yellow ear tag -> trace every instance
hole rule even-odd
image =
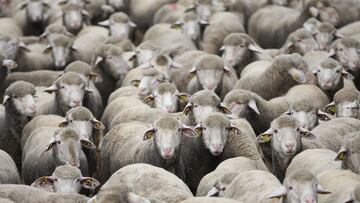
[[[343,160],[341,161],[345,160],[346,156],[345,152],[340,152],[340,154],[338,156],[338,160]]]
[[[202,134],[202,128],[195,128],[195,131],[198,136],[201,136]]]
[[[336,112],[336,106],[332,106],[328,108],[330,112],[335,114]]]
[[[271,140],[271,136],[268,134],[265,134],[261,135],[261,140],[264,142],[269,142]]]

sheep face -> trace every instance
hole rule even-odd
[[[137,48],[136,53],[135,52],[136,56],[137,64],[140,65],[142,65],[150,62],[150,61],[155,55],[155,51],[149,49],[145,49]]]
[[[101,184],[96,179],[89,177],[83,177],[80,170],[78,168],[68,165],[60,166],[56,168],[52,176],[45,176],[38,179],[34,181],[31,185],[33,187],[43,188],[52,187],[55,193],[65,193],[69,194],[74,193],[80,193],[81,188],[94,189]]]
[[[302,170],[296,172],[288,177],[284,181],[284,185],[272,193],[268,198],[277,198],[284,197],[285,202],[293,203],[297,202],[304,203],[311,203],[309,202],[316,203],[317,201],[317,193],[322,194],[328,194],[331,192],[322,188],[318,182],[315,176],[310,172],[306,170],[302,171]]]
[[[81,6],[76,4],[67,4],[63,10],[63,24],[71,33],[75,34],[79,32],[82,28],[85,21],[86,22],[89,15],[85,10],[83,10]]]
[[[29,49],[27,49],[25,44],[21,42],[15,37],[3,35],[1,36],[0,34],[0,50],[2,50],[9,60],[10,59],[15,59],[19,49],[24,49],[25,51]]]
[[[316,109],[306,112],[307,111],[296,111],[292,109],[290,109],[287,113],[287,114],[292,116],[292,117],[296,118],[302,128],[309,130],[313,129],[318,123],[318,110]]]
[[[230,110],[234,116],[239,117],[248,117],[248,114],[253,115],[251,114],[256,114],[261,115],[261,113],[258,108],[256,101],[251,92],[244,90],[234,90],[230,92],[225,96],[224,101],[225,106],[229,107]]]
[[[337,12],[335,8],[331,7],[329,2],[325,1],[324,2],[318,1],[313,3],[314,5],[309,7],[309,11],[311,14],[311,16],[318,19],[322,22],[329,22],[331,25],[336,26],[338,25],[340,21],[340,17],[338,12]]]
[[[248,47],[245,43],[241,43],[243,44],[235,45],[224,45],[222,48],[223,53],[222,56],[224,63],[232,67],[234,67],[238,64],[240,64],[243,59],[248,57],[251,53]]]
[[[41,0],[28,0],[20,5],[20,9],[25,9],[26,7],[26,11],[27,19],[28,19],[30,23],[40,23],[44,21],[45,19],[46,13],[50,7],[51,6]]]
[[[132,22],[126,14],[121,12],[119,12],[110,16],[109,19],[101,22],[98,24],[104,26],[109,27],[109,30],[110,36],[115,36],[120,37],[125,39],[129,37],[131,29],[136,27],[136,24]]]
[[[178,156],[180,148],[182,136],[187,136],[192,137],[197,136],[193,129],[190,128],[183,125],[178,118],[170,117],[164,117],[156,121],[155,125],[144,134],[144,140],[153,139],[157,149],[159,153],[163,159],[172,159],[177,156]]]
[[[357,117],[359,113],[359,103],[356,99],[356,101],[345,101],[339,102],[336,106],[336,117],[348,117],[357,118]]]
[[[56,37],[52,37],[48,38],[49,43],[47,48],[44,51],[45,54],[51,54],[54,61],[55,68],[58,70],[62,70],[67,64],[70,59],[72,46],[72,42],[70,38],[63,36],[54,36]]]
[[[314,38],[313,37],[310,37],[306,38],[300,38],[293,42],[289,45],[288,46],[288,47],[291,46],[291,52],[294,53],[298,53],[302,55],[306,54],[306,53],[314,50],[318,50],[318,45]]]
[[[336,44],[335,49],[335,54],[337,59],[343,67],[349,70],[356,71],[358,71],[360,68],[360,58],[359,54],[360,50],[360,46],[352,45],[348,46],[344,46],[344,44],[340,42]]]
[[[102,69],[103,71],[111,77],[117,81],[123,78],[129,70],[129,67],[127,63],[124,59],[122,55],[123,54],[116,55],[118,54],[107,54],[103,57],[97,57],[97,61],[96,64],[100,63],[101,61]]]
[[[211,16],[213,13],[212,5],[210,4],[200,4],[200,3],[195,6],[195,12],[199,17],[200,19],[205,21],[209,21]]]
[[[355,133],[354,137],[347,139],[346,137],[341,143],[341,148],[338,153],[336,159],[342,161],[342,168],[351,170],[353,172],[359,174],[360,172],[360,160],[359,147],[358,145],[360,140],[357,136],[359,135]]]
[[[71,108],[79,106],[82,106],[83,101],[85,93],[85,85],[80,85],[82,86],[76,85],[71,85],[63,83],[60,82],[59,84],[60,88],[58,92],[59,97],[63,99],[69,106]]]
[[[79,134],[74,130],[70,129],[66,129],[62,131],[61,130],[57,131],[54,136],[49,142],[48,147],[47,145],[46,151],[53,150],[55,150],[55,157],[56,161],[62,165],[69,164],[72,166],[76,167],[80,167],[80,156],[82,148],[81,149],[82,146],[91,149],[95,149],[96,147],[93,143],[88,140],[84,138],[80,138]]]

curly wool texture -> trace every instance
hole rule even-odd
[[[177,91],[177,89],[175,85],[174,84],[165,82],[166,83],[162,83],[158,85],[157,85],[154,91],[161,95],[167,92],[174,93],[178,92]]]
[[[295,128],[297,126],[297,122],[296,118],[293,117],[288,115],[283,115],[274,120],[271,124],[271,126],[276,126],[276,128],[284,128],[288,127]]]
[[[294,180],[298,182],[302,182],[311,181],[317,178],[312,174],[312,173],[307,170],[300,170],[296,172],[287,177],[284,181],[285,182],[290,180],[290,179]]]
[[[206,119],[205,124],[207,127],[214,128],[218,127],[222,128],[224,127],[226,128],[230,126],[230,122],[228,118],[226,118],[224,114],[220,113],[211,113]]]
[[[336,32],[336,28],[332,25],[330,23],[324,22],[325,23],[321,23],[318,27],[318,30],[321,32],[330,33],[334,33]]]
[[[344,88],[340,90],[335,94],[334,99],[335,104],[337,104],[344,101],[354,101],[358,99],[359,99],[360,93],[359,91],[353,88]]]
[[[249,91],[241,89],[235,89],[228,93],[224,99],[224,104],[226,105],[230,105],[232,103],[237,103],[235,102],[244,103],[248,103],[253,97],[250,95],[253,94]]]
[[[60,132],[59,136],[63,138],[61,139],[68,140],[80,140],[80,136],[76,130],[69,128],[68,128],[64,129],[64,130]]]
[[[63,179],[73,179],[75,180],[81,177],[82,177],[82,175],[80,169],[77,168],[70,165],[64,165],[62,166],[58,166],[53,173],[52,176]]]
[[[288,38],[287,37],[287,41],[295,42],[299,40],[304,39],[312,38],[313,36],[311,32],[303,28],[302,28],[300,29],[299,29],[290,34]]]
[[[80,107],[73,108],[67,112],[67,116],[65,117],[70,117],[74,119],[74,120],[83,121],[90,121],[93,117],[93,115],[90,110],[85,107],[81,106],[78,106]]]
[[[85,85],[85,81],[82,78],[80,74],[73,72],[69,72],[65,73],[54,82],[58,84],[60,83],[64,83],[70,85]]]
[[[18,81],[13,83],[6,89],[5,94],[11,97],[19,97],[19,98],[23,97],[28,94],[34,95],[36,92],[35,86],[33,84],[23,81]]]
[[[110,16],[110,18],[113,22],[120,23],[127,23],[129,20],[129,16],[126,14],[122,12],[118,12],[113,14]]]
[[[340,64],[337,60],[330,58],[328,58],[326,59],[320,63],[320,66],[323,68],[329,69],[333,69],[341,65]]]
[[[80,61],[75,61],[71,63],[65,68],[65,72],[73,71],[86,76],[89,76],[92,71],[92,69],[90,65],[84,62]]]
[[[297,101],[291,105],[291,109],[297,112],[301,111],[308,112],[318,109],[318,107],[313,100],[309,99],[303,99],[298,101]]]
[[[244,45],[246,46],[250,44],[254,44],[255,43],[253,39],[248,35],[245,33],[233,33],[229,35],[224,39],[223,45],[236,46],[240,45]]]
[[[67,3],[67,4],[63,6],[63,12],[73,11],[77,11],[82,9],[82,8],[79,4],[71,3]]]
[[[155,122],[155,126],[156,128],[167,129],[171,130],[178,129],[180,128],[182,124],[180,120],[174,115],[175,116],[169,115],[164,115]]]
[[[195,66],[197,70],[202,69],[223,69],[224,67],[224,63],[220,56],[209,54],[205,54],[207,55],[202,56],[195,62],[194,66]]]
[[[111,44],[105,44],[95,50],[95,58],[99,56],[104,57],[112,55],[115,56],[119,56],[123,54],[123,50],[119,47],[115,45]]]
[[[357,41],[357,40],[350,37],[345,37],[347,38],[343,38],[334,42],[333,47],[335,47],[335,48],[341,45],[346,47],[349,48],[355,47],[356,48],[360,48],[360,42]]]
[[[183,21],[186,22],[198,21],[199,19],[199,18],[196,14],[192,13],[185,13],[185,14],[182,18]]]
[[[192,95],[189,102],[193,104],[197,104],[203,106],[217,106],[221,103],[221,99],[212,91],[206,90],[202,90],[197,92],[193,95]]]

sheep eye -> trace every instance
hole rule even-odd
[[[338,51],[343,51],[343,48],[339,48]]]
[[[19,98],[15,95],[12,97],[15,99]]]
[[[54,181],[57,182],[59,180],[56,178],[54,178]]]
[[[55,143],[59,144],[62,142],[58,141]]]
[[[181,130],[181,128],[179,128],[178,131],[179,133]]]
[[[198,105],[194,104],[194,108],[197,108],[197,106]]]
[[[336,73],[340,73],[340,70],[336,70]]]
[[[110,56],[106,57],[110,60],[112,59],[112,56]]]
[[[59,87],[62,89],[66,87],[64,86]]]
[[[289,190],[292,190],[294,188],[291,186],[290,185]]]
[[[274,133],[278,133],[278,130],[276,129],[275,128]]]

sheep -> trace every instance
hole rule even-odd
[[[351,81],[355,78],[341,66],[339,62],[331,58],[328,58],[321,62],[313,71],[313,72],[317,78],[317,82],[321,89],[325,91],[332,97],[339,89],[343,88],[346,83],[346,79],[347,81]]]
[[[56,199],[56,202],[63,203],[73,203],[86,202],[90,199],[85,196],[77,194],[70,194],[52,193],[44,191],[40,189],[24,185],[23,185],[4,184],[0,186],[0,198],[5,198],[11,200],[15,202],[31,203],[34,202],[54,202]]]
[[[307,149],[309,150],[304,150],[304,151],[295,156],[289,165],[286,171],[286,175],[285,176],[287,177],[292,174],[299,170],[307,170],[311,172],[312,174],[316,176],[321,173],[327,170],[332,170],[341,169],[341,164],[339,161],[335,161],[335,157],[338,155],[335,152],[327,149]]]
[[[349,133],[358,131],[360,128],[360,123],[358,119],[350,118],[336,118],[329,121],[322,123],[316,127],[310,132],[316,135],[316,139],[311,139],[313,140],[308,139],[302,140],[302,146],[305,151],[305,149],[320,148],[324,148],[332,150],[336,152],[340,150],[341,146],[341,140],[343,140],[345,135]]]
[[[306,170],[299,170],[288,176],[284,181],[283,185],[273,192],[268,198],[279,198],[283,197],[283,202],[317,202],[318,198],[318,194],[323,194],[329,196],[332,191],[326,186],[328,185],[323,185],[322,181],[311,173],[310,171]],[[323,201],[318,201],[321,202]]]
[[[38,178],[42,176],[51,175],[57,166],[68,164],[76,167],[80,167],[82,174],[87,175],[88,173],[88,164],[84,153],[81,149],[81,146],[91,149],[95,149],[96,147],[92,142],[85,138],[80,136],[80,134],[75,130],[70,128],[60,129],[56,127],[43,127],[34,131],[27,140],[23,149],[22,160],[22,177],[25,184],[30,184]]]
[[[177,3],[172,3],[174,4],[166,4],[164,5],[157,11],[156,12],[153,19],[153,24],[166,23],[174,23],[178,21],[185,13],[187,9],[184,5],[181,5]]]
[[[75,193],[79,193],[81,188],[94,189],[101,184],[96,179],[89,177],[83,177],[80,170],[74,166],[68,165],[64,165],[62,166],[58,166],[54,171],[51,176],[44,176],[34,181],[31,185],[33,187],[44,189],[51,187],[52,190],[57,193],[70,194]]]
[[[10,74],[10,70],[16,68],[17,66],[16,62],[12,61],[14,60],[5,59],[7,58],[5,54],[0,50],[0,81],[3,81],[0,83],[1,87],[0,88],[1,90],[7,88],[3,86],[5,84],[3,84],[6,77]]]
[[[95,52],[93,56],[92,63],[91,63],[94,68],[94,72],[100,75],[103,79],[102,81],[96,84],[97,89],[98,88],[103,99],[103,102],[106,103],[107,99],[111,92],[115,89],[116,85],[121,83],[126,74],[130,68],[125,60],[122,55],[123,53],[122,49],[115,45],[105,44],[98,47]]]
[[[357,174],[359,174],[360,170],[359,171],[360,168],[357,162],[357,152],[358,152],[357,148],[358,148],[357,144],[359,141],[359,133],[357,132],[352,132],[354,133],[347,134],[341,142],[341,147],[336,156],[336,160],[340,160],[342,164],[342,168],[344,169],[348,169]]]
[[[237,80],[236,73],[234,69],[226,67],[224,63],[220,57],[215,55],[209,54],[204,54],[197,59],[194,63],[192,68],[187,72],[185,77],[187,77],[190,82],[184,84],[188,87],[186,87],[186,93],[193,94],[198,91],[203,89],[213,91],[217,94],[222,98],[230,91]],[[184,80],[180,82],[185,82]],[[177,82],[174,83],[177,84]]]
[[[153,127],[148,124],[137,122],[128,123],[115,126],[107,133],[102,142],[101,149],[101,157],[100,181],[103,182],[113,173],[120,168],[130,164],[139,163],[146,163],[165,168],[165,169],[174,173],[177,169],[177,163],[180,156],[181,144],[182,136],[196,136],[196,133],[190,128],[184,125],[175,115],[169,114],[162,116],[153,123]],[[128,149],[130,145],[132,149]],[[118,154],[123,154],[120,156],[116,155]]]
[[[239,174],[245,171],[254,170],[267,170],[262,166],[261,166],[255,161],[245,157],[238,157],[234,158],[231,158],[224,161],[219,164],[213,172],[211,172],[203,177],[200,182],[196,192],[196,196],[223,196],[223,192],[226,188],[235,178]]]
[[[5,56],[9,59],[15,60],[16,57],[18,53],[19,52],[28,50],[25,44],[19,38],[14,35],[9,34],[5,33],[0,33],[0,48]]]
[[[347,202],[350,198],[351,195],[357,186],[360,182],[360,176],[348,170],[327,170],[317,176],[319,182],[322,186],[332,192],[330,193],[332,194],[324,195],[319,195],[319,202],[327,202],[331,203],[340,202]]]
[[[292,87],[300,83],[307,83],[312,80],[309,72],[307,63],[303,60],[299,54],[286,54],[275,57],[270,66],[259,66],[255,69],[258,71],[252,70],[243,76],[243,72],[241,77],[235,85],[234,89],[244,89],[252,91],[256,93],[260,96],[267,100],[271,99],[275,97],[280,96],[284,94]],[[242,71],[247,71],[246,68]]]
[[[0,33],[4,34],[8,34],[16,37],[20,37],[23,36],[23,33],[20,27],[19,27],[14,19],[9,17],[5,17],[0,19],[0,26],[2,27],[2,31],[1,29]]]
[[[360,42],[355,39],[347,37],[335,41],[332,45],[332,48],[335,52],[333,57],[340,62],[340,63],[346,70],[350,70],[356,72],[359,70],[360,66],[360,57],[358,52],[357,51],[360,47]]]
[[[213,112],[221,112],[227,114],[231,114],[231,111],[222,103],[220,98],[213,92],[208,90],[201,90],[191,96],[188,103],[184,109],[183,112],[186,116],[188,116],[192,123],[194,125],[205,122],[206,119],[208,115],[209,114]]]
[[[36,92],[35,88],[32,84],[22,81],[17,81],[10,85],[6,90],[4,96],[3,104],[5,108],[5,114],[3,119],[4,120],[0,122],[3,126],[0,127],[0,148],[9,154],[16,164],[18,167],[21,161],[20,142],[21,136],[21,132],[24,127],[35,115],[37,111],[34,96]]]
[[[126,109],[137,107],[148,107],[147,105],[142,102],[139,98],[133,97],[120,96],[113,101],[107,105],[102,116],[101,121],[104,125],[106,129],[110,129],[110,125],[112,122],[117,116],[117,114],[121,112]]]
[[[295,114],[299,111],[311,112],[323,108],[328,100],[326,95],[317,87],[313,85],[298,85],[291,88],[284,96],[275,98],[268,101],[265,100],[255,93],[245,90],[237,89],[230,92],[224,97],[224,105],[227,106],[232,113],[232,117],[243,117],[247,119],[253,127],[256,133],[258,134],[268,129],[271,121],[287,111],[287,110],[292,109],[287,114]],[[307,126],[301,118],[301,125],[305,128],[309,128],[314,126]],[[321,113],[323,112],[317,111],[316,115],[319,117],[325,114]],[[318,121],[314,121],[314,125]]]
[[[249,21],[248,29],[249,33],[261,47],[266,48],[280,48],[284,44],[286,39],[290,33],[301,27],[306,20],[312,17],[318,17],[323,21],[330,21],[334,19],[332,24],[336,24],[336,18],[338,15],[336,11],[328,4],[330,4],[328,0],[322,0],[320,1],[312,1],[308,2],[301,12],[297,11],[293,9],[280,6],[271,6],[265,7],[259,10],[252,15]]]
[[[269,129],[263,133],[258,136],[256,140],[259,143],[267,143],[271,142],[271,146],[272,150],[271,154],[272,158],[272,170],[275,176],[279,178],[281,182],[284,178],[286,170],[292,159],[295,155],[302,151],[302,143],[304,138],[310,140],[315,138],[315,134],[303,128],[302,128],[296,118],[288,115],[282,115],[272,121]]]
[[[102,81],[102,77],[94,72],[93,71],[90,65],[80,61],[75,61],[66,66],[66,67],[64,71],[65,73],[71,71],[76,72],[84,76],[84,80],[86,81],[87,85],[92,92],[90,93],[86,93],[84,97],[84,103],[83,105],[89,109],[94,115],[94,116],[98,118],[102,115],[104,108],[102,98],[99,91],[96,87],[95,84]]]
[[[69,32],[75,35],[80,32],[80,31],[86,24],[90,24],[90,14],[80,5],[76,3],[69,2],[62,6],[62,11],[60,12],[63,14],[59,17],[59,20],[54,20],[53,18],[53,22],[49,21],[52,23],[56,23],[56,21],[60,21],[66,28]]]
[[[138,88],[137,87],[130,86],[126,86],[119,88],[110,94],[108,101],[108,105],[112,103],[114,101],[119,97],[132,97],[141,99],[140,98],[139,93],[140,93]]]
[[[135,62],[134,63],[138,66],[139,66],[148,62],[155,56],[157,51],[158,51],[158,48],[153,42],[149,41],[144,41],[139,45],[137,46],[134,54],[134,58]]]
[[[290,34],[287,38],[285,43],[280,49],[277,55],[281,54],[298,53],[304,56],[307,52],[320,49],[319,48],[317,42],[316,42],[312,33],[304,28],[300,28]]]
[[[271,60],[271,58],[265,51],[260,48],[250,36],[245,33],[231,33],[224,39],[222,47],[220,49],[222,52],[222,58],[225,64],[234,68],[237,72],[239,76],[244,67],[252,62],[260,60]]]
[[[182,203],[209,203],[207,202],[216,203],[239,203],[238,201],[228,198],[220,198],[204,197],[196,197],[194,198],[190,198],[186,200],[181,202]]]
[[[336,1],[331,1],[331,6],[338,14],[337,19],[335,19],[339,22],[335,24],[333,23],[332,23],[334,26],[341,27],[350,23],[360,20],[360,16],[358,12],[360,10],[360,6],[358,5],[356,0],[347,0],[343,1],[335,0]]]
[[[212,16],[211,17],[209,21],[209,26],[206,27],[204,31],[201,46],[204,51],[211,54],[215,54],[219,53],[219,51],[223,42],[223,41],[226,37],[228,35],[232,33],[241,33],[245,32],[243,25],[239,22],[238,17],[234,14],[226,12],[220,12],[216,13]]]
[[[2,164],[0,170],[0,183],[3,184],[20,184],[21,182],[20,176],[17,168],[15,163],[12,159],[9,154],[2,150],[0,150],[0,160]]]
[[[92,92],[87,86],[86,82],[80,74],[71,71],[64,74],[60,77],[50,86],[43,91],[50,93],[55,92],[55,95],[51,95],[51,99],[46,102],[42,106],[38,106],[38,115],[49,114],[54,114],[62,116],[65,116],[66,112],[70,109],[78,106],[82,106],[84,101],[84,96],[86,92]]]
[[[186,139],[180,156],[180,173],[178,175],[189,187],[194,193],[201,179],[208,173],[215,169],[218,164],[223,160],[230,158],[241,156],[254,160],[260,164],[258,165],[265,167],[258,152],[254,140],[250,137],[252,136],[248,131],[249,126],[238,126],[231,123],[230,120],[221,113],[215,112],[217,113],[209,113],[203,123],[199,124],[195,127],[195,131],[199,134],[199,137],[192,139]]]
[[[317,41],[320,50],[329,50],[331,47],[332,42],[340,38],[341,38],[345,37],[339,31],[338,32],[334,26],[327,22],[323,22],[318,25],[314,34],[315,40]]]
[[[200,19],[205,21],[209,21],[210,17],[214,14],[213,3],[213,1],[209,0],[181,0],[176,4],[180,5],[185,6],[187,7],[187,11],[191,11],[193,10],[195,14],[197,14],[200,18]]]
[[[109,35],[112,36],[116,36],[124,38],[130,38],[130,36],[132,29],[136,27],[136,24],[132,22],[127,14],[122,12],[116,12],[111,15],[108,20],[100,22],[99,21],[99,25],[109,27]]]
[[[360,93],[357,89],[349,87],[341,89],[334,95],[334,101],[329,104],[325,107],[325,111],[327,112],[336,115],[334,116],[340,118],[343,117],[351,117],[359,119],[360,118],[359,111],[359,99]]]
[[[233,180],[225,189],[223,192],[223,197],[234,199],[243,202],[279,202],[281,201],[267,199],[271,192],[282,186],[279,181],[274,175],[269,172],[262,170],[251,170],[242,172],[237,176]]]
[[[193,197],[193,196],[186,184],[173,174],[161,168],[147,164],[141,163],[126,166],[116,171],[102,187],[97,195],[92,198],[93,202],[108,202],[115,199],[122,202],[129,202],[125,200],[130,196],[129,193],[136,194],[140,194],[148,200],[143,202],[150,202],[150,199],[155,199],[161,202],[172,202],[177,203],[189,198]]]
[[[53,23],[53,24],[48,25],[45,30],[39,37],[42,42],[42,40],[47,41],[51,41],[51,40],[53,36],[57,36],[58,34],[65,35],[69,37],[74,37],[73,34],[68,31],[65,26],[58,24]]]

